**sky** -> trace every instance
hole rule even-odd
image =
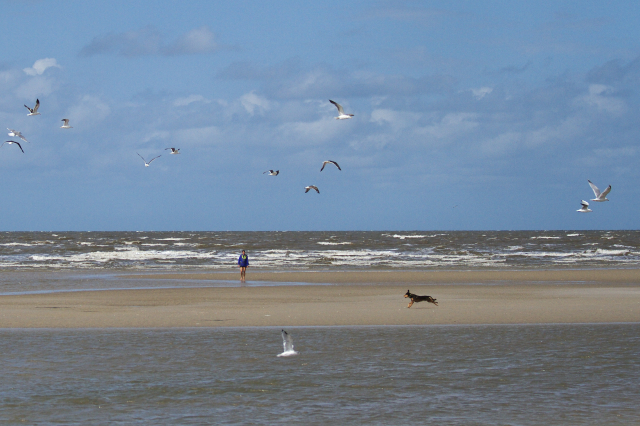
[[[640,206],[640,10],[634,2],[570,1],[278,1],[68,1],[0,0],[5,19],[0,32],[0,127],[20,130],[30,143],[8,136],[4,140],[19,140],[25,152],[7,143],[0,148],[0,231],[114,231],[481,230],[638,229]],[[592,213],[578,213],[580,201],[594,198],[588,180],[603,189],[612,184],[609,202],[591,204]],[[337,110],[328,100],[340,102],[353,119],[336,121]],[[41,116],[28,116],[24,104],[32,107],[38,98]],[[324,160],[334,160],[342,167],[320,169]],[[162,154],[147,168],[137,153],[148,159]],[[317,185],[321,194],[303,192],[307,185]],[[73,129],[60,129],[62,118],[68,118]],[[262,173],[269,169],[281,171],[276,178]],[[180,148],[180,155],[169,155],[168,147]]]

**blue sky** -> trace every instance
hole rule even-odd
[[[6,19],[0,31],[0,127],[20,130],[31,143],[23,143],[24,154],[13,144],[0,148],[2,230],[409,230],[638,229],[640,158],[640,11],[633,2],[557,1],[510,2],[502,1],[327,1],[323,2],[201,1],[0,1]],[[580,200],[593,198],[587,178],[603,189],[611,183],[610,203],[590,203],[594,213],[579,214]],[[329,99],[339,102],[356,117],[339,121]],[[32,107],[39,97],[41,116],[28,117],[23,103]],[[343,169],[319,168],[328,159],[337,161]],[[163,154],[147,168],[136,153],[148,158]],[[321,194],[304,193],[305,185],[318,185]],[[60,130],[61,118],[69,118],[73,129]],[[277,178],[261,174],[268,169],[281,170]],[[181,148],[181,155],[168,155],[167,147]]]

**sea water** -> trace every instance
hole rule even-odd
[[[219,329],[0,330],[1,353],[0,372],[0,424],[60,424],[71,425],[104,424],[294,424],[307,425],[352,424],[397,425],[422,424],[469,425],[640,425],[640,324],[541,325],[358,327],[295,327],[286,329],[293,336],[298,356],[285,358],[276,357],[283,347],[279,328]]]

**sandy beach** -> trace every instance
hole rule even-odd
[[[301,326],[469,324],[582,323],[640,322],[640,270],[560,271],[449,271],[427,272],[261,272],[248,275],[248,287],[160,288],[156,289],[84,291],[0,296],[0,328],[192,327]],[[238,273],[140,275],[136,278],[158,280],[158,287],[170,287],[173,280],[211,281],[237,279]],[[437,299],[439,306],[424,302],[407,309],[408,299],[402,297],[409,287],[414,294],[430,295]],[[304,285],[268,286],[250,286],[251,280],[308,283]]]

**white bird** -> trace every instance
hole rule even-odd
[[[607,195],[611,190],[611,185],[610,185],[601,193],[599,189],[589,180],[588,181],[588,182],[594,193],[596,198],[591,200],[592,201],[600,202],[609,201],[606,197]]]
[[[39,99],[37,99],[34,108],[30,108],[26,105],[24,105],[30,112],[28,115],[28,116],[39,115],[41,114],[37,112],[40,105],[40,103]]]
[[[318,188],[316,186],[312,185],[305,187],[305,193],[310,192],[308,191],[312,189],[315,190],[318,194],[320,193]]]
[[[582,200],[581,202],[582,208],[577,210],[577,212],[581,212],[585,213],[592,212],[592,210],[588,208],[589,204],[587,201]]]
[[[284,357],[296,355],[299,353],[294,350],[294,346],[292,337],[284,330],[281,331],[281,332],[283,340],[283,353],[282,353],[276,356],[280,357]]]
[[[137,153],[140,157],[141,158],[142,158],[145,163],[145,167],[149,167],[150,163],[155,160],[155,159],[160,157],[162,155],[157,156],[153,158],[147,162],[139,153]]]
[[[66,129],[73,128],[73,127],[69,125],[69,119],[65,119],[67,118],[60,120],[64,122],[63,126],[61,126],[62,129]]]
[[[268,173],[270,177],[271,176],[277,176],[279,174],[279,170],[273,171],[275,170],[269,170],[262,173],[264,174]]]
[[[355,115],[351,114],[345,114],[342,106],[336,102],[332,100],[329,100],[331,103],[337,107],[339,113],[339,117],[334,117],[339,120],[348,119],[352,118]]]
[[[180,154],[180,149],[172,148],[167,148],[164,150],[171,150],[171,154],[173,155],[174,154]]]
[[[15,144],[20,148],[23,153],[24,153],[24,152],[19,142],[13,141],[6,141],[1,145],[3,146],[5,144]]]
[[[340,171],[341,169],[337,162],[329,160],[325,161],[324,160],[322,167],[320,171],[324,171],[323,170],[326,164],[330,163],[335,165]]]
[[[22,134],[21,132],[16,130],[7,128],[9,131],[8,135],[12,137],[18,137],[24,141],[27,142],[29,142]]]

